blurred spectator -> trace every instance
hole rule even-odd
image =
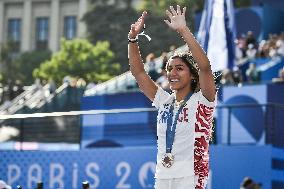
[[[160,57],[161,63],[161,69],[167,68],[166,67],[166,65],[169,57],[168,54],[170,53],[164,52],[163,51]]]
[[[93,88],[97,85],[93,82],[91,82],[86,85],[86,90],[88,90]]]
[[[15,83],[14,88],[13,86],[13,90],[16,97],[17,96],[23,92],[24,91],[22,83],[20,80],[16,80]]]
[[[277,39],[278,41],[278,36],[275,34],[269,34],[269,38],[267,42],[268,42],[269,54],[268,58],[269,57],[272,58],[276,56],[277,54],[276,45]]]
[[[279,55],[283,57],[284,57],[284,32],[282,32],[279,38],[276,43],[276,47],[278,48],[277,53]]]
[[[3,97],[3,101],[2,106],[1,104],[2,109],[6,109],[10,107],[12,103],[11,100],[10,100],[8,95],[4,95]]]
[[[8,85],[7,83],[8,87],[8,92],[9,100],[13,100],[15,98],[15,94],[13,88],[13,84],[11,80],[8,80]]]
[[[233,69],[232,77],[235,84],[238,84],[243,82],[243,79],[241,71],[238,66],[235,66]]]
[[[12,189],[12,187],[6,184],[7,183],[2,180],[0,180],[0,189]]]
[[[83,78],[79,78],[77,81],[76,86],[78,88],[85,88],[86,86],[86,82]]]
[[[246,42],[246,46],[247,48],[249,44],[252,44],[255,48],[257,44],[257,40],[256,40],[252,31],[248,31],[247,34],[245,42]]]
[[[252,83],[257,82],[261,81],[260,80],[260,74],[256,67],[255,63],[251,63],[250,62],[249,67],[246,71],[246,74],[248,82]]]
[[[146,60],[146,64],[148,67],[148,73],[152,80],[155,81],[159,78],[159,74],[156,67],[155,57],[154,53],[149,53],[151,54],[147,55]]]
[[[232,74],[230,70],[228,69],[224,69],[222,72],[222,77],[220,83],[224,85],[229,85],[234,84],[234,82]]]
[[[56,85],[54,81],[55,80],[50,79],[48,83],[49,90],[50,94],[51,94],[55,93],[56,89]]]
[[[276,57],[277,55],[277,50],[276,46],[271,46],[269,50],[269,57],[272,58]]]
[[[245,57],[246,51],[247,50],[246,37],[243,33],[240,38],[238,40],[238,46],[242,53],[243,54],[242,57]]]
[[[237,39],[234,41],[235,45],[235,56],[237,60],[242,59],[244,57],[244,53],[242,49],[242,46],[239,39]]]
[[[41,90],[42,89],[42,85],[40,79],[38,78],[36,78],[33,85],[35,86],[37,90]]]
[[[243,63],[248,59],[252,59],[260,57],[261,58],[274,58],[278,56],[284,56],[284,33],[283,31],[280,35],[274,34],[269,34],[268,40],[262,39],[258,45],[258,43],[253,34],[251,31],[248,31],[247,36],[242,35],[241,37],[235,40],[236,49],[235,51],[236,59],[236,63],[237,65],[241,65]]]
[[[160,56],[162,56],[162,66],[160,76],[157,80],[156,83],[162,87],[163,89],[168,90],[169,88],[169,83],[167,77],[166,67],[167,63],[168,60],[167,55],[168,54],[164,53]]]
[[[245,177],[242,182],[240,188],[241,189],[261,189],[262,184],[261,183],[257,183],[252,179],[249,177]]]
[[[175,54],[176,48],[176,46],[175,45],[171,45],[169,48],[168,58]]]
[[[249,60],[255,59],[256,58],[257,50],[254,46],[253,44],[249,44],[248,47],[248,49],[246,51],[246,55]]]
[[[0,95],[1,95],[0,99],[0,103],[4,102],[3,101],[4,95],[4,88],[1,82],[0,85]]]
[[[171,45],[169,48],[169,49],[171,53],[172,51],[173,55],[176,49],[176,46],[175,45]]]
[[[284,67],[280,69],[278,74],[278,78],[274,78],[273,77],[272,82],[284,82]]]
[[[69,86],[72,87],[76,88],[77,86],[77,79],[73,77],[70,77]]]
[[[258,54],[260,58],[264,58],[269,56],[269,45],[267,41],[266,40],[262,40],[259,45],[258,52]]]
[[[90,185],[88,181],[84,181],[83,183],[82,181],[82,185],[83,189],[90,189]]]
[[[64,83],[62,84],[67,83],[65,84],[70,85],[71,81],[71,77],[68,75],[64,77],[62,82]]]

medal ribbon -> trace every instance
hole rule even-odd
[[[169,115],[168,118],[167,122],[166,139],[166,153],[171,153],[172,149],[172,147],[174,140],[175,132],[177,121],[179,117],[179,115],[187,101],[189,100],[193,93],[190,92],[186,97],[181,105],[178,110],[178,111],[175,116],[174,123],[173,121],[173,117],[174,103],[175,99],[173,102],[170,107]]]

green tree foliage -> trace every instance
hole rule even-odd
[[[114,55],[112,51],[110,51],[110,44],[104,40],[104,42],[98,41],[95,46],[86,40],[80,39],[74,39],[76,40],[69,41],[63,40],[61,43],[61,50],[57,53],[52,56],[51,60],[44,62],[39,68],[35,69],[33,73],[34,77],[36,77],[47,80],[52,79],[58,84],[60,84],[65,76],[69,76],[77,78],[82,78],[88,82],[94,82],[105,81],[109,79],[117,74],[120,68],[118,64],[111,63],[113,62]]]
[[[0,57],[1,65],[1,82],[3,82],[5,84],[12,82],[16,80],[16,76],[15,71],[16,71],[16,67],[13,63],[14,60],[16,56],[16,52],[15,54],[13,50],[14,49],[13,44],[12,42],[8,42],[8,43],[2,46],[1,49]]]
[[[51,51],[36,51],[20,53],[16,51],[15,50],[15,44],[11,42],[6,43],[1,49],[1,67],[2,65],[1,73],[1,77],[0,81],[4,84],[14,84],[17,82],[16,81],[21,83],[24,85],[29,85],[33,83],[34,82],[34,78],[32,76],[33,70],[38,67],[39,67],[40,63],[44,61],[49,59],[51,55]]]
[[[127,43],[127,36],[131,24],[135,22],[142,12],[142,10],[148,10],[148,15],[146,19],[146,33],[150,35],[153,40],[149,42],[141,35],[139,39],[140,49],[143,57],[152,52],[158,56],[165,51],[169,51],[169,47],[173,45],[178,47],[184,44],[184,43],[174,31],[170,30],[163,20],[165,19],[165,10],[169,8],[169,5],[176,5],[177,3],[183,6],[188,5],[187,1],[177,0],[173,1],[167,0],[143,0],[141,5],[138,11],[131,7],[131,0],[125,1],[120,0],[114,1],[114,4],[110,4],[106,1],[92,0],[93,6],[88,13],[84,16],[84,20],[87,26],[89,40],[94,43],[98,40],[108,40],[111,44],[110,49],[116,54],[115,61],[120,63],[122,68],[121,71],[125,71],[128,70]],[[194,18],[193,15],[197,5],[198,5],[205,0],[195,0],[188,6],[187,15],[187,20],[190,27],[194,32],[193,22]],[[119,6],[123,1],[126,6]]]
[[[39,67],[41,63],[51,58],[51,52],[49,51],[33,51],[31,52],[26,52],[22,54],[17,58],[15,59],[14,63],[16,67],[17,72],[17,79],[21,81],[24,85],[30,85],[35,82],[34,81],[33,74],[33,70]]]
[[[110,46],[111,50],[116,54],[114,61],[120,63],[123,71],[128,70],[127,47],[127,36],[129,29],[130,24],[134,21],[138,14],[133,8],[129,7],[123,8],[115,5],[110,5],[102,3],[93,7],[84,17],[84,21],[86,22],[88,33],[88,37],[92,43],[94,43],[99,40],[106,40],[110,42]]]
[[[170,8],[168,7],[170,6],[174,6],[179,5],[182,7],[186,6],[188,11],[199,11],[203,9],[203,5],[205,0],[193,0],[189,1],[179,0],[143,0],[141,7],[138,8],[141,10],[147,10],[153,13],[153,14],[162,16],[165,15],[165,10]]]
[[[195,31],[194,24],[194,13],[198,8],[198,6],[203,6],[202,0],[182,1],[184,0],[144,0],[138,10],[147,10],[148,14],[145,21],[146,25],[146,32],[151,36],[153,40],[149,43],[148,43],[143,39],[141,43],[142,49],[141,47],[142,54],[146,55],[151,52],[154,52],[158,56],[163,52],[168,52],[171,45],[172,46],[179,47],[185,44],[179,35],[174,31],[169,28],[164,22],[165,19],[168,19],[165,12],[171,6],[176,6],[177,4],[182,7],[187,6],[187,11],[186,16],[187,24],[193,33]]]

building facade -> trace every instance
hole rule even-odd
[[[4,44],[8,42],[12,42],[16,48],[16,51],[22,52],[34,50],[44,50],[49,49],[53,52],[58,51],[61,38],[71,39],[76,38],[83,38],[86,34],[86,25],[80,20],[87,11],[87,0],[0,0],[0,45]]]

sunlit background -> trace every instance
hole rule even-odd
[[[214,133],[211,141],[210,154],[210,175],[206,189],[232,189],[244,187],[250,177],[255,189],[284,189],[284,23],[284,1],[280,0],[138,0],[0,0],[0,166],[0,179],[7,183],[0,182],[0,189],[10,186],[26,189],[38,188],[53,189],[63,188],[134,189],[153,188],[156,157],[156,120],[157,112],[150,102],[139,90],[135,80],[129,71],[127,51],[127,36],[130,26],[141,14],[143,10],[148,10],[145,32],[153,39],[149,42],[145,36],[139,36],[140,50],[148,73],[163,89],[168,90],[164,67],[167,60],[173,53],[188,50],[180,36],[164,23],[165,11],[171,5],[187,6],[186,20],[189,27],[208,55],[217,80],[218,92],[218,103],[214,118]]]

